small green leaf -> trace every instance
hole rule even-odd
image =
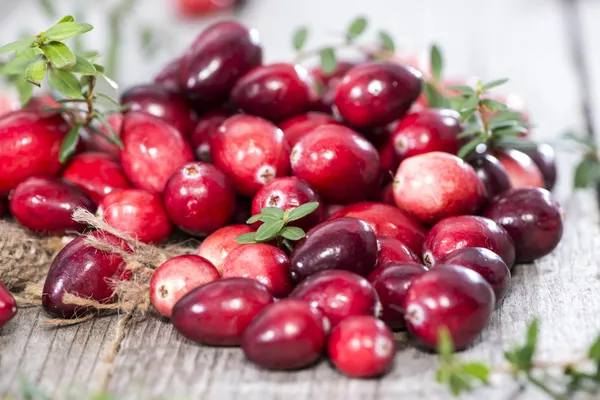
[[[477,111],[476,107],[471,109],[465,110],[461,112],[460,113],[461,118],[461,122],[469,122],[475,118],[472,117],[474,117]]]
[[[489,376],[491,371],[488,365],[478,362],[471,362],[460,365],[463,372],[475,378],[485,384],[489,384]]]
[[[466,98],[460,105],[459,111],[468,110],[475,108],[478,104],[480,100],[479,96],[477,93],[473,93],[473,94]]]
[[[505,104],[496,100],[490,99],[482,99],[481,102],[483,104],[490,110],[492,111],[501,110],[499,111],[507,110],[508,108]]]
[[[5,75],[22,75],[28,64],[29,60],[19,57],[14,57],[9,61],[5,64],[0,67],[0,74]]]
[[[93,65],[95,68],[97,72],[104,74],[105,72],[105,68],[102,66],[98,64],[93,64]]]
[[[588,352],[588,358],[595,361],[596,363],[600,363],[600,334],[594,341],[591,346]]]
[[[45,42],[56,41],[61,41],[77,35],[85,33],[93,29],[93,27],[89,24],[84,23],[68,22],[62,22],[53,26],[44,33],[43,32],[42,36]]]
[[[285,213],[283,210],[277,207],[265,207],[260,210],[262,214],[270,215],[276,217],[280,219],[282,219]]]
[[[304,46],[306,42],[308,35],[308,29],[305,27],[300,27],[294,32],[292,40],[293,47],[296,51],[300,51]]]
[[[261,242],[265,242],[271,240],[276,237],[279,232],[281,231],[284,226],[283,220],[274,220],[267,222],[263,223],[258,229],[256,233],[256,241]]]
[[[41,46],[41,50],[48,59],[56,68],[66,70],[70,70],[74,68],[76,64],[76,60],[75,56],[67,46],[60,42],[54,41],[48,43]]]
[[[29,82],[23,77],[17,81],[16,86],[19,92],[19,96],[20,102],[22,106],[26,105],[33,95],[34,85]]]
[[[430,49],[430,59],[431,71],[433,76],[435,80],[439,82],[441,78],[443,66],[443,61],[442,57],[441,52],[437,45],[433,44]]]
[[[61,145],[59,159],[60,162],[63,163],[75,152],[77,144],[78,144],[80,136],[79,132],[80,128],[79,124],[72,127],[64,138]]]
[[[489,120],[488,126],[491,131],[494,131],[498,129],[511,128],[516,127],[520,127],[521,125],[520,121],[508,120],[499,121],[493,120]]]
[[[113,89],[117,90],[119,87],[117,83],[113,80],[107,76],[103,73],[100,73],[100,74],[104,79]],[[96,64],[93,65],[98,69]]]
[[[391,35],[387,32],[383,30],[380,30],[378,34],[379,40],[383,48],[387,51],[391,53],[395,53],[395,44],[393,39]]]
[[[425,81],[424,88],[423,88],[427,101],[429,108],[444,108],[448,106],[448,103],[444,97],[440,93],[433,83],[429,82],[430,81]]]
[[[291,210],[288,217],[287,221],[295,221],[300,219],[310,214],[316,210],[319,206],[319,202],[310,202],[301,205]]]
[[[245,222],[248,224],[252,224],[261,220],[262,219],[260,219],[262,215],[261,214],[257,214],[252,216]]]
[[[453,341],[448,328],[444,326],[438,330],[438,339],[437,350],[440,357],[442,361],[447,362],[451,362],[453,357],[454,349]]]
[[[76,63],[75,67],[72,72],[82,75],[89,75],[91,76],[96,74],[97,72],[95,67],[88,61],[83,57],[79,55],[76,55]]]
[[[354,40],[364,32],[368,24],[367,18],[361,16],[352,21],[348,28],[346,35],[346,39],[349,43]]]
[[[285,227],[281,230],[280,234],[283,238],[294,241],[300,240],[306,236],[305,232],[300,228],[296,227],[291,227],[287,226],[289,227]]]
[[[497,129],[492,130],[494,136],[503,138],[507,137],[508,138],[515,138],[516,140],[520,140],[519,136],[523,134],[528,132],[528,129],[523,127],[517,126],[512,126],[514,127],[509,127]]]
[[[58,69],[51,69],[49,76],[50,84],[57,90],[61,93],[69,97],[74,98],[80,98],[82,95],[81,91],[82,91],[81,85],[78,79],[73,73],[65,71]]]
[[[528,371],[532,368],[533,364],[533,357],[535,353],[537,345],[539,328],[538,320],[535,319],[528,325],[526,333],[526,338],[524,346],[517,350],[516,354],[517,358],[517,369],[524,371]]]
[[[482,88],[483,91],[486,92],[495,87],[500,86],[506,83],[510,79],[504,78],[502,79],[500,79],[492,81],[483,85]]]
[[[569,132],[562,135],[563,139],[573,141],[584,146],[588,148],[592,151],[596,151],[597,147],[596,143],[592,137],[580,136],[576,135],[575,133]]]
[[[251,232],[238,236],[235,241],[239,244],[247,244],[256,243],[256,232]]]
[[[471,390],[471,386],[464,376],[458,373],[452,373],[449,378],[449,383],[450,389],[453,395],[457,396],[464,392]]]
[[[574,188],[586,188],[590,187],[594,185],[600,181],[600,163],[597,159],[589,157],[585,157],[578,165],[575,170],[574,177]]]
[[[67,22],[73,22],[75,21],[74,17],[70,15],[67,15],[63,17],[55,24],[59,24]]]
[[[52,2],[52,0],[38,0],[40,7],[48,17],[54,17],[56,13],[56,11]]]
[[[117,107],[122,107],[121,104],[116,101],[116,100],[105,94],[99,92],[94,94],[96,95],[96,96],[105,100],[111,104]],[[128,106],[127,110],[130,106],[130,105],[126,105]]]
[[[337,61],[334,49],[332,48],[325,48],[320,51],[320,60],[321,68],[325,74],[329,75],[336,71],[337,65]]]
[[[25,38],[27,39],[23,39],[9,43],[0,47],[0,55],[15,51],[21,50],[24,47],[33,43],[33,39],[31,38]]]
[[[451,86],[446,86],[445,89],[460,92],[460,94],[470,95],[476,92],[474,90],[472,87],[465,85],[449,85]]]
[[[481,134],[481,126],[478,125],[480,124],[473,124],[466,129],[457,136],[457,138],[462,139],[467,138],[475,134]]]
[[[436,374],[436,381],[439,383],[445,384],[449,382],[450,377],[452,373],[449,369],[442,365],[437,369]]]
[[[43,54],[41,48],[37,47],[24,47],[18,50],[17,51],[17,56],[24,59],[29,60],[34,60],[38,55]]]
[[[487,137],[483,137],[479,136],[481,137],[477,137],[470,141],[462,147],[461,148],[458,153],[457,156],[463,159],[464,159],[481,144],[485,142],[486,142]]]
[[[36,86],[40,87],[40,84],[44,77],[46,73],[47,67],[47,60],[44,58],[40,58],[29,62],[26,69],[25,74],[25,79]]]

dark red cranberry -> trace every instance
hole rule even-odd
[[[182,57],[180,67],[180,86],[188,95],[198,109],[205,109],[216,108],[226,100],[235,84],[241,76],[262,63],[262,50],[259,43],[258,32],[253,29],[249,29],[234,21],[221,21],[213,24],[201,33]]]
[[[207,259],[215,266],[220,273],[222,273],[224,261],[230,252],[243,245],[236,242],[236,238],[241,235],[252,232],[253,230],[250,226],[243,224],[237,224],[224,227],[214,232],[204,239],[200,245],[197,253],[198,255]]]
[[[329,219],[334,219],[344,217],[350,217],[357,218],[366,222],[373,230],[377,236],[381,237],[385,236],[394,238],[400,241],[410,248],[416,255],[421,254],[423,242],[427,233],[426,229],[417,221],[396,207],[374,202],[364,202],[348,206],[335,214]]]
[[[0,196],[5,196],[20,183],[31,176],[56,176],[62,168],[59,158],[59,152],[63,138],[69,127],[59,114],[50,115],[36,111],[26,111],[22,110],[8,113],[0,117],[0,169],[2,173],[0,177]]]
[[[381,191],[379,196],[377,200],[383,204],[395,206],[395,203],[393,191],[393,183],[390,183],[384,187]]]
[[[206,162],[211,162],[210,151],[210,137],[217,132],[219,127],[228,117],[228,115],[225,111],[217,110],[199,117],[195,127],[190,135],[190,140],[197,159]]]
[[[474,271],[460,266],[452,265],[441,265],[413,279],[407,291],[404,303],[405,317],[408,330],[420,343],[433,350],[437,347],[440,331],[445,327],[448,331],[456,349],[461,350],[469,346],[483,330],[493,312],[495,303],[495,296],[491,287],[481,275]]]
[[[164,204],[171,221],[184,231],[196,236],[205,236],[226,225],[233,215],[236,204],[236,197],[233,187],[226,175],[211,164],[200,162],[194,162],[185,165],[174,173],[167,183],[164,192]]]
[[[466,159],[475,170],[479,178],[484,184],[489,199],[493,198],[497,195],[503,193],[511,188],[509,179],[506,171],[498,159],[489,153],[482,153],[474,152]]]
[[[470,216],[464,215],[444,219],[437,223],[427,234],[423,247],[423,259],[428,268],[436,265],[444,257],[457,250],[469,247],[481,247],[486,248],[499,255],[508,266],[512,267],[515,260],[515,245],[507,231],[499,224],[490,219],[478,216]]]
[[[20,224],[33,231],[48,234],[61,235],[67,232],[85,229],[85,225],[80,224],[72,220],[72,213],[78,208],[84,208],[91,212],[95,212],[96,206],[92,200],[83,190],[72,184],[57,178],[45,177],[33,177],[25,180],[11,192],[9,205],[11,213]]]
[[[377,261],[377,242],[374,232],[368,224],[355,218],[340,218],[319,224],[307,233],[307,237],[296,247],[290,258],[290,272],[293,280],[299,282],[311,275],[324,270],[348,270],[366,277],[374,268]]]
[[[387,125],[361,129],[359,133],[368,140],[377,148],[379,149],[389,142],[391,136],[397,125],[397,120]]]
[[[267,288],[254,279],[244,278],[228,278],[205,284],[192,290],[178,301],[173,308],[171,320],[176,330],[189,339],[204,344],[218,346],[236,346],[241,344],[242,336],[250,324],[263,309],[275,300]]]
[[[382,312],[380,317],[392,330],[400,330],[405,329],[405,325],[403,305],[407,290],[413,279],[425,273],[428,270],[422,265],[412,263],[408,264],[399,263],[379,267],[370,274],[368,278],[378,295],[382,306]]]
[[[486,192],[483,184],[472,167],[461,159],[451,154],[440,152],[432,152],[408,158],[402,162],[396,174],[394,184],[394,195],[397,206],[427,224],[432,224],[444,218],[455,215],[472,214],[478,211],[486,199]]]
[[[122,231],[127,233],[141,242],[150,243],[159,243],[167,239],[171,234],[172,230],[172,226],[165,209],[162,200],[158,195],[137,189],[125,189],[106,195],[98,207],[98,215],[102,218],[111,226]]]
[[[377,237],[379,250],[378,255],[378,259],[376,267],[385,267],[393,264],[402,263],[409,263],[421,264],[421,261],[415,253],[401,241],[392,237]]]
[[[334,88],[344,76],[348,71],[359,64],[358,62],[352,61],[339,60],[337,63],[334,71],[330,73],[325,73],[320,66],[313,68],[310,73],[313,78],[324,86],[327,87]]]
[[[289,146],[286,141],[281,130],[269,122],[257,117],[246,115],[236,115],[226,120],[215,134],[210,137],[210,149],[212,162],[230,177],[237,192],[245,196],[254,196],[262,186],[276,177],[287,175],[289,170]]]
[[[377,150],[379,154],[382,173],[382,183],[385,184],[392,181],[400,163],[399,158],[396,153],[392,142],[389,141]],[[391,204],[396,205],[393,200]]]
[[[107,140],[104,136],[97,134],[93,134],[86,140],[88,140],[87,144],[88,150],[98,152],[106,153],[116,160],[120,160],[120,155],[121,149],[115,144]],[[112,114],[107,117],[107,121],[116,135],[121,136],[124,118],[122,114],[116,113],[117,114]],[[100,124],[95,127],[109,137],[113,137],[105,125]]]
[[[8,207],[5,199],[0,199],[0,218],[1,218],[6,214]]]
[[[495,152],[495,155],[505,169],[506,171],[512,188],[533,187],[544,187],[544,182],[543,177],[539,169],[532,159],[524,153],[520,151],[512,149],[500,149]]]
[[[60,318],[70,318],[79,317],[95,309],[88,306],[78,306],[64,301],[64,294],[69,294],[103,303],[110,302],[113,298],[113,288],[110,281],[128,279],[130,275],[121,256],[115,253],[103,251],[86,244],[86,239],[95,238],[129,252],[130,248],[123,241],[108,233],[97,231],[79,236],[64,247],[55,257],[50,267],[43,289],[42,304],[45,311],[52,316]]]
[[[179,90],[180,86],[179,81],[179,73],[181,58],[176,58],[163,67],[163,69],[156,75],[153,82],[159,84],[169,89],[175,90]]]
[[[141,112],[131,112],[126,115],[124,122],[122,134],[122,140],[125,147],[121,152],[121,160],[126,176],[136,187],[155,193],[162,193],[168,180],[174,172],[187,163],[194,160],[192,149],[178,130],[163,120]]]
[[[16,301],[6,287],[0,281],[0,329],[10,320],[16,315],[18,309]]]
[[[506,229],[512,238],[515,245],[517,262],[531,262],[548,254],[559,244],[563,231],[563,210],[557,201],[547,190],[539,188],[521,188],[511,190],[496,198],[485,210],[483,215],[495,221]]]
[[[294,175],[304,180],[322,195],[327,202],[338,204],[348,204],[365,199],[371,193],[376,191],[380,183],[381,170],[379,157],[376,149],[366,140],[355,132],[343,126],[330,124],[321,126],[302,138],[294,147],[290,156],[292,171]]]
[[[265,307],[248,327],[243,335],[242,348],[247,358],[252,362],[266,369],[289,370],[302,368],[310,365],[318,359],[325,348],[328,322],[316,308],[311,307],[308,302],[297,299],[285,299]]]
[[[514,148],[528,155],[536,165],[543,176],[545,187],[548,190],[552,190],[556,182],[557,174],[555,155],[554,149],[550,145],[543,143],[532,145],[527,144],[522,146],[516,145]]]
[[[316,307],[329,321],[333,328],[347,317],[358,315],[369,315],[377,317],[381,307],[377,294],[367,279],[352,272],[340,270],[329,270],[320,272],[309,277],[300,283],[292,292],[289,297],[302,299],[309,302],[311,306]]]
[[[288,119],[280,123],[279,126],[282,130],[286,139],[292,148],[299,140],[318,127],[322,125],[331,124],[337,124],[338,122],[331,116],[327,114],[318,112],[309,112],[309,113],[298,115]]]
[[[421,74],[411,67],[384,61],[363,63],[349,70],[335,89],[335,106],[342,118],[351,126],[355,128],[365,128],[384,125],[403,117],[418,97],[421,91],[422,83]]]

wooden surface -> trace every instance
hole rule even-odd
[[[566,130],[592,131],[600,110],[600,57],[597,53],[600,37],[593,34],[600,14],[600,4],[590,0],[573,1],[545,0],[486,2],[467,0],[444,2],[431,0],[418,2],[371,0],[366,10],[364,0],[302,0],[256,0],[239,17],[262,31],[268,60],[287,59],[291,54],[288,43],[293,27],[308,22],[316,33],[342,29],[348,20],[361,13],[393,32],[408,50],[424,49],[431,40],[440,43],[445,50],[450,75],[475,74],[487,79],[510,76],[510,88],[523,94],[537,127],[536,136],[550,141]],[[264,372],[247,363],[239,349],[218,349],[198,346],[182,338],[164,321],[155,317],[129,323],[120,351],[112,364],[105,362],[105,354],[115,334],[117,317],[100,318],[77,326],[57,329],[43,325],[44,315],[37,309],[23,309],[0,333],[0,396],[18,393],[21,378],[35,383],[54,399],[83,399],[100,388],[109,370],[108,390],[120,399],[303,399],[449,399],[448,392],[434,383],[435,357],[400,343],[393,371],[381,380],[362,381],[345,378],[332,369],[325,360],[313,368],[293,373]],[[600,330],[600,270],[598,265],[600,237],[600,215],[593,191],[570,192],[573,156],[562,154],[557,193],[567,213],[565,237],[556,252],[532,265],[516,266],[511,290],[477,344],[463,354],[465,358],[501,364],[503,349],[522,339],[525,324],[537,315],[541,321],[540,359],[561,361],[574,359]],[[507,377],[495,376],[492,387],[464,397],[470,399],[541,399],[546,398],[535,390],[522,393]],[[189,23],[172,25],[173,34],[179,38],[165,57],[174,55],[190,41],[199,26]],[[0,37],[19,21],[24,1],[1,0],[15,5],[12,14],[0,28]],[[166,24],[172,17],[148,6],[139,9],[140,17]],[[123,81],[134,82],[156,70],[159,62],[140,67],[143,72],[125,71]]]

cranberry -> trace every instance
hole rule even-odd
[[[125,176],[120,164],[109,155],[105,153],[95,152],[89,152],[77,155],[72,159],[64,171],[62,175],[64,179],[73,183],[83,189],[92,199],[97,204],[101,201],[104,196],[116,190],[131,187]]]
[[[405,329],[406,325],[405,323],[403,306],[406,293],[413,279],[421,275],[427,271],[425,267],[421,265],[411,263],[407,264],[398,263],[379,267],[370,274],[368,279],[376,291],[382,304],[382,311],[381,318],[391,329],[398,330]]]
[[[317,273],[302,281],[292,292],[289,297],[305,300],[318,309],[329,321],[333,328],[348,316],[367,315],[378,316],[381,306],[377,294],[367,279],[349,271],[337,270],[330,270]]]
[[[66,122],[57,114],[48,115],[41,112],[22,110],[8,113],[0,117],[0,168],[2,172],[0,179],[0,196],[5,196],[22,181],[33,176],[54,176],[58,174],[62,167],[58,157],[63,138],[68,130]]]
[[[228,10],[239,4],[243,0],[177,0],[176,2],[180,15],[188,17],[203,16],[210,13],[223,10]]]
[[[276,207],[285,210],[291,210],[301,205],[311,202],[318,202],[319,206],[314,212],[297,221],[292,222],[290,225],[299,227],[306,231],[325,220],[325,208],[320,198],[307,183],[295,177],[281,177],[273,180],[262,187],[255,196],[252,203],[252,215],[259,214],[261,209],[267,207]],[[263,223],[259,222],[253,227],[257,228]]]
[[[400,163],[399,157],[396,153],[393,142],[389,141],[377,150],[380,158],[381,170],[382,168],[383,183],[385,184],[392,181],[394,175],[397,170]],[[395,205],[395,202],[389,203]]]
[[[421,261],[417,255],[400,240],[390,237],[377,237],[379,250],[378,255],[377,267],[385,267],[393,264],[402,263],[406,263],[410,264],[413,263],[421,265]]]
[[[410,248],[415,254],[421,254],[423,242],[425,238],[427,231],[421,224],[401,210],[396,207],[378,203],[368,202],[364,202],[348,206],[335,214],[329,219],[334,219],[344,217],[353,217],[365,221],[373,230],[377,236],[385,236],[394,238],[400,241]]]
[[[175,328],[184,336],[194,341],[209,345],[224,346],[231,346],[240,345],[243,334],[248,326],[263,309],[274,301],[273,297],[267,288],[254,279],[244,278],[228,278],[208,283],[192,290],[178,301],[173,308],[171,320]]]
[[[376,190],[380,182],[380,163],[377,151],[367,140],[348,128],[338,125],[323,125],[302,138],[294,147],[290,157],[293,174],[307,182],[329,202],[339,204],[348,204],[365,199],[368,194]]]
[[[138,189],[124,189],[105,196],[98,208],[98,215],[102,218],[111,226],[122,231],[127,233],[142,242],[149,243],[159,243],[167,239],[171,234],[172,230],[172,226],[160,196]]]
[[[195,127],[190,135],[190,140],[197,159],[206,162],[211,162],[210,151],[210,137],[217,132],[219,126],[228,118],[228,114],[225,111],[217,110],[199,117]]]
[[[290,370],[305,367],[315,362],[320,356],[325,347],[328,322],[317,309],[310,306],[308,302],[297,299],[285,299],[265,307],[248,327],[243,335],[242,348],[247,358],[252,362],[264,368],[271,369]]]
[[[181,62],[181,58],[176,58],[165,65],[161,71],[156,75],[153,82],[159,84],[169,89],[176,90],[180,90],[179,79],[179,71]]]
[[[407,291],[404,303],[405,317],[409,332],[424,345],[432,349],[437,347],[440,330],[445,327],[448,331],[456,349],[461,350],[469,346],[483,330],[493,312],[495,301],[495,296],[491,287],[481,275],[474,271],[460,266],[452,265],[441,265],[413,279]]]
[[[17,311],[17,304],[15,300],[11,294],[5,286],[0,282],[0,329],[10,320],[16,315]]]
[[[60,235],[70,231],[81,230],[85,229],[85,225],[80,224],[72,220],[72,214],[74,210],[81,207],[91,212],[95,211],[96,207],[93,201],[79,188],[58,178],[32,177],[25,180],[14,189],[10,196],[10,201],[9,205],[11,213],[20,224],[33,231],[42,233]]]
[[[559,244],[563,231],[563,210],[557,201],[547,190],[539,188],[521,188],[511,190],[496,198],[485,210],[483,215],[495,221],[506,229],[512,238],[515,244],[517,262],[531,262],[548,254]]]
[[[343,373],[353,378],[368,378],[380,376],[388,370],[394,362],[395,348],[393,335],[383,322],[369,316],[354,316],[346,319],[332,330],[328,343],[328,354],[335,367]]]
[[[543,176],[545,188],[548,190],[552,190],[556,182],[557,175],[555,155],[554,149],[550,145],[542,143],[543,144],[537,144],[533,146],[529,145],[516,146],[515,148],[529,156],[536,165]]]
[[[335,269],[348,270],[366,277],[373,269],[377,261],[377,241],[374,233],[367,223],[355,218],[340,218],[331,221],[327,221],[318,225],[308,232],[306,238],[300,243],[296,247],[290,258],[291,262],[290,267],[291,276],[294,281],[299,282],[311,275],[321,271]]]
[[[299,140],[318,127],[322,125],[331,124],[337,124],[338,122],[331,116],[327,114],[318,112],[309,112],[309,113],[298,115],[288,119],[280,123],[279,126],[282,130],[286,139],[292,148]]]
[[[235,84],[241,76],[262,63],[262,50],[259,43],[257,30],[250,30],[235,21],[221,21],[213,24],[198,36],[182,58],[180,66],[180,83],[181,87],[199,109],[210,109],[220,105],[226,100]]]
[[[60,318],[68,318],[79,317],[94,310],[90,307],[75,305],[63,302],[63,298],[66,293],[104,303],[110,302],[113,298],[113,288],[110,281],[128,279],[130,275],[121,256],[115,253],[103,251],[86,244],[86,239],[99,239],[110,245],[118,247],[126,251],[131,251],[124,242],[116,237],[105,232],[95,231],[77,237],[64,247],[55,257],[50,267],[43,289],[42,304],[44,309],[48,314]]]
[[[421,74],[414,68],[384,61],[363,63],[349,70],[335,90],[335,105],[342,118],[351,126],[358,128],[365,128],[387,124],[404,116],[421,92],[422,84]]]
[[[461,159],[453,155],[441,152],[433,152],[408,158],[402,162],[397,172],[394,183],[394,196],[398,207],[406,211],[426,224],[432,224],[446,217],[464,214],[472,214],[479,210],[486,198],[486,192],[483,184],[472,167]]]
[[[475,170],[478,176],[484,185],[489,199],[493,198],[497,195],[509,190],[511,187],[507,172],[498,159],[489,153],[480,153],[474,152],[466,159]]]
[[[283,251],[272,245],[261,243],[244,245],[231,250],[224,262],[222,272],[223,278],[240,277],[252,278],[257,280],[268,288],[275,297],[284,297],[288,295],[292,289],[292,285],[289,274],[289,268],[290,262],[287,256]]]
[[[390,205],[395,206],[395,203],[393,191],[393,183],[390,183],[384,187],[381,191],[378,200],[382,203],[386,205]]]
[[[170,259],[159,266],[154,272],[150,281],[150,297],[152,304],[157,310],[161,314],[166,317],[170,317],[174,306],[183,296],[195,288],[220,278],[219,272],[208,260],[196,255],[182,255]]]
[[[543,177],[539,169],[530,157],[520,151],[512,149],[502,149],[496,151],[495,155],[506,170],[512,188],[533,187],[544,187],[544,182]]]
[[[253,230],[250,226],[239,224],[224,227],[214,232],[204,239],[200,245],[197,254],[209,260],[217,269],[221,273],[222,273],[224,261],[230,252],[243,245],[236,242],[236,238],[241,235],[252,232]]]
[[[397,120],[387,125],[361,129],[359,133],[375,146],[379,149],[388,143],[391,137],[393,132],[397,126]]]
[[[310,73],[313,79],[316,91],[313,101],[313,109],[316,111],[321,111],[327,113],[331,113],[334,100],[334,95],[335,89],[346,73],[352,68],[359,64],[358,62],[350,61],[338,60],[335,70],[330,73],[326,73],[319,67],[313,68]]]
[[[434,266],[443,258],[453,252],[462,248],[473,247],[481,247],[486,248],[499,255],[508,266],[513,266],[515,259],[515,246],[508,232],[500,225],[490,219],[478,216],[465,216],[448,217],[435,224],[427,234],[423,247],[423,260],[428,267]]]
[[[44,108],[48,107],[57,108],[62,106],[56,101],[52,95],[37,95],[30,98],[28,102],[23,106],[23,109],[32,111],[45,112]],[[53,113],[51,110],[46,113]]]
[[[187,136],[190,132],[193,126],[193,114],[188,105],[187,100],[184,96],[177,92],[160,85],[154,84],[146,84],[132,87],[126,91],[121,95],[121,104],[131,106],[127,112],[144,112],[164,120],[177,128],[182,135]]]
[[[234,214],[230,222],[232,224],[245,224],[247,220],[251,217],[251,201],[244,197],[238,196],[236,199],[236,204]]]
[[[109,141],[104,137],[98,134],[94,134],[87,140],[89,141],[88,146],[91,151],[103,152],[118,160],[120,159],[120,155],[121,149],[115,144]],[[124,118],[122,114],[119,113],[115,114],[108,115],[107,121],[115,134],[116,133],[120,138],[121,135]],[[97,128],[110,138],[112,134],[108,131],[107,127],[103,125],[99,125]]]
[[[276,177],[288,175],[289,167],[289,147],[281,130],[269,122],[257,117],[245,115],[236,115],[226,120],[215,134],[210,137],[210,152],[213,163],[227,174],[231,179],[237,192],[245,196],[254,196],[262,186]]]
[[[233,215],[236,204],[235,192],[228,178],[219,170],[211,164],[199,162],[194,162],[185,165],[174,173],[167,183],[164,192],[164,201],[167,212],[172,222],[184,231],[196,236],[204,236],[226,225]]]
[[[5,199],[0,199],[0,218],[1,218],[6,214],[7,210],[7,205]]]

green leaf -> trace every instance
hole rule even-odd
[[[485,384],[489,384],[489,376],[491,371],[489,366],[479,362],[471,362],[460,365],[463,372],[475,378]]]
[[[69,97],[74,98],[80,98],[82,95],[82,88],[80,83],[76,76],[72,73],[58,69],[51,69],[49,76],[50,84],[57,90],[61,93]]]
[[[24,59],[30,60],[30,61],[35,59],[38,55],[43,54],[42,50],[38,47],[25,47],[17,51],[17,56]]]
[[[276,217],[280,219],[282,219],[285,213],[283,210],[277,207],[265,207],[260,210],[262,215],[263,214],[270,215]]]
[[[426,80],[423,88],[427,102],[430,108],[447,108],[448,104],[447,100],[443,97],[433,83]]]
[[[346,39],[349,43],[354,40],[364,32],[366,28],[368,23],[366,18],[361,16],[352,21],[347,30],[346,35]]]
[[[457,91],[461,93],[461,94],[470,95],[476,92],[474,90],[472,87],[465,85],[451,85],[444,87],[448,90]]]
[[[310,214],[316,210],[319,206],[319,202],[310,202],[301,205],[291,210],[288,217],[287,221],[295,221],[300,219]]]
[[[454,347],[451,335],[447,327],[443,326],[445,327],[438,329],[438,339],[437,350],[441,360],[448,363],[452,361],[454,351]]]
[[[291,227],[287,226],[289,227],[285,227],[281,230],[280,234],[283,238],[294,241],[300,240],[306,236],[305,232],[300,228],[296,227]]]
[[[252,216],[245,222],[248,224],[252,224],[261,220],[262,219],[260,219],[262,215],[261,214],[257,214]]]
[[[78,55],[76,55],[76,63],[75,67],[72,72],[83,75],[89,75],[91,76],[96,74],[97,72],[95,67],[88,61],[82,56]]]
[[[279,232],[281,231],[284,226],[284,220],[274,220],[267,222],[263,223],[258,229],[256,233],[256,241],[261,242],[269,241],[276,237]]]
[[[19,57],[14,57],[9,61],[5,64],[0,67],[0,74],[5,75],[22,75],[28,64],[29,60]]]
[[[462,139],[467,138],[473,135],[474,134],[481,134],[481,130],[482,130],[481,126],[478,125],[480,124],[473,124],[466,129],[457,136],[457,138]]]
[[[507,127],[505,128],[496,129],[492,131],[494,135],[494,136],[499,137],[503,137],[501,138],[508,137],[514,138],[517,140],[521,140],[520,135],[528,132],[528,129],[520,126],[515,126],[511,127]]]
[[[50,62],[58,69],[70,70],[74,68],[76,64],[76,60],[75,56],[67,46],[60,42],[55,41],[47,43],[41,46],[41,49]]]
[[[436,374],[436,381],[439,383],[445,384],[449,382],[450,377],[452,373],[452,371],[443,365],[437,369]]]
[[[98,64],[93,64],[93,65],[95,68],[97,72],[104,74],[105,72],[105,68],[102,66]]]
[[[110,138],[109,140],[120,148],[120,149],[124,149],[124,145],[120,137],[106,118],[104,114],[98,113],[97,113],[93,116],[98,120],[99,120],[101,124],[105,127],[106,131],[110,134]]]
[[[321,68],[325,74],[332,74],[336,70],[337,66],[337,61],[334,49],[332,48],[325,48],[320,51],[319,56],[320,54],[320,60]]]
[[[483,104],[491,111],[500,110],[500,111],[507,110],[508,108],[505,104],[496,100],[490,99],[482,99],[481,102]]]
[[[589,157],[585,157],[578,165],[575,170],[574,177],[574,188],[586,188],[590,187],[594,185],[600,181],[600,163],[597,159]]]
[[[238,236],[235,241],[239,244],[247,244],[256,243],[256,232],[251,232]]]
[[[457,396],[466,391],[471,391],[471,386],[465,377],[462,374],[454,373],[449,376],[449,384],[451,391],[454,396]]]
[[[19,92],[19,96],[20,102],[22,106],[26,105],[33,95],[34,85],[29,82],[23,77],[17,81],[16,86]]]
[[[275,216],[263,214],[257,214],[252,216],[245,222],[248,224],[252,224],[259,221],[266,222],[276,220],[280,220],[280,218],[275,217]]]
[[[534,319],[528,326],[527,328],[525,345],[524,345],[519,353],[519,365],[522,370],[528,370],[532,367],[533,363],[533,356],[534,356],[538,340],[539,324],[537,319]]]
[[[461,122],[468,122],[473,118],[477,111],[476,107],[471,109],[465,110],[461,112],[460,113],[461,118]]]
[[[502,78],[504,79],[500,79],[492,81],[483,85],[482,87],[482,91],[486,92],[495,87],[500,86],[506,83],[510,79],[506,78]]]
[[[84,23],[68,22],[62,22],[53,26],[41,35],[45,41],[61,41],[77,35],[85,33],[93,29],[93,27],[89,24]]]
[[[590,348],[588,352],[588,358],[595,361],[596,363],[600,363],[600,334],[594,341]]]
[[[437,45],[433,44],[430,49],[430,61],[431,71],[433,76],[435,80],[439,82],[441,78],[443,66],[443,61],[442,57],[441,52]]]
[[[296,51],[300,51],[304,46],[306,42],[308,35],[308,29],[305,27],[300,27],[294,32],[292,40],[293,47]]]
[[[588,148],[592,151],[596,151],[597,147],[596,143],[592,137],[581,136],[577,135],[576,134],[571,132],[567,132],[561,137],[566,140],[573,141],[584,146]]]
[[[25,79],[36,86],[40,87],[40,84],[44,77],[46,73],[47,67],[47,60],[44,58],[40,58],[29,62],[27,65],[25,73]]]
[[[470,153],[476,149],[476,147],[485,142],[486,142],[487,138],[483,137],[479,136],[481,137],[477,137],[470,141],[462,147],[461,148],[458,153],[457,156],[463,159],[465,159]]]
[[[73,154],[75,153],[76,147],[79,141],[80,135],[79,133],[80,129],[80,125],[74,125],[69,131],[63,140],[61,146],[59,156],[59,162],[63,163]]]
[[[122,107],[121,104],[114,99],[107,95],[103,93],[98,92],[94,94],[96,95],[96,96],[105,100],[111,104],[117,107]],[[130,107],[130,105],[127,106]]]
[[[474,93],[468,97],[460,104],[459,111],[469,110],[475,108],[478,104],[480,100],[478,93]]]
[[[56,13],[56,11],[52,2],[52,0],[38,0],[40,7],[48,17],[54,17]]]
[[[67,22],[73,22],[75,21],[74,17],[70,15],[67,15],[63,17],[55,24],[59,24]]]
[[[119,86],[118,85],[115,81],[111,79],[103,73],[100,73],[100,74],[104,79],[113,89],[117,90]],[[96,64],[93,65],[98,69]]]
[[[393,39],[391,35],[385,31],[381,29],[378,33],[379,40],[383,48],[387,51],[391,53],[395,53],[395,44]]]
[[[498,121],[494,120],[489,120],[488,124],[489,130],[494,131],[498,129],[520,127],[523,125],[519,122],[521,121],[509,120]]]
[[[27,38],[9,43],[0,47],[0,55],[15,51],[21,50],[24,47],[33,43],[33,39],[31,38]]]

